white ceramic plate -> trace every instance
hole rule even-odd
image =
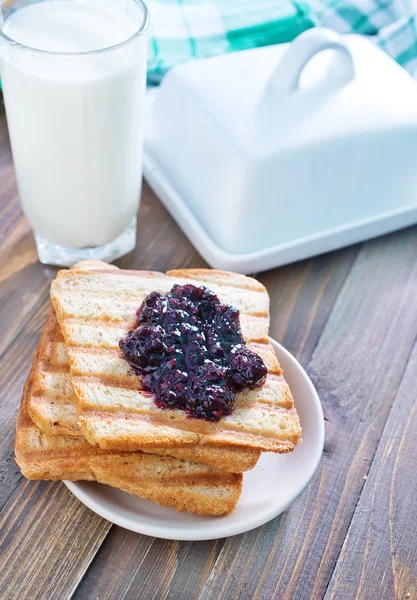
[[[303,441],[292,453],[281,455],[270,453],[264,453],[253,470],[244,474],[243,491],[236,509],[232,514],[222,517],[206,517],[178,512],[174,509],[162,507],[108,486],[91,482],[64,482],[76,497],[88,507],[99,515],[120,526],[135,532],[160,538],[176,540],[205,540],[221,538],[243,533],[264,524],[286,510],[302,492],[312,477],[319,463],[324,443],[324,418],[319,398],[307,374],[294,357],[275,341],[271,340],[287,380],[292,391],[303,429]]]

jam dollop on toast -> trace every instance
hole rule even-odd
[[[160,408],[173,408],[185,410],[190,417],[216,421],[232,412],[237,392],[247,388],[253,389],[262,386],[266,379],[267,369],[261,357],[247,348],[241,332],[239,312],[235,307],[221,302],[215,293],[203,286],[186,284],[173,286],[170,292],[164,295],[158,292],[151,292],[144,300],[138,311],[135,326],[119,343],[124,356],[136,374],[142,377],[144,388],[155,393],[155,401]]]

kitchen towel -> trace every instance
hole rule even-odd
[[[304,13],[310,8],[296,5],[292,0],[146,0],[150,13],[150,39],[148,69],[148,83],[157,85],[168,69],[178,64],[194,59],[209,57],[245,49],[292,41],[301,32],[314,26],[313,20]]]
[[[245,49],[291,41],[303,31],[314,26],[325,26],[342,33],[356,33],[366,35],[411,73],[417,69],[417,34],[416,21],[417,9],[412,0],[304,0],[298,2],[294,0],[146,0],[151,16],[148,79],[149,84],[158,84],[167,70],[176,65],[193,59],[208,57]]]
[[[366,35],[391,56],[395,60],[413,74],[417,68],[417,30],[416,26],[417,4],[414,0],[307,0],[309,9],[302,3],[304,9],[316,25],[327,27],[341,33],[353,33]]]

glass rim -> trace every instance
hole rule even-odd
[[[143,19],[138,29],[130,36],[125,40],[116,44],[99,49],[79,52],[62,52],[38,49],[21,43],[6,35],[0,27],[0,38],[15,48],[19,50],[25,51],[42,55],[70,57],[76,57],[90,55],[96,55],[118,49],[126,46],[129,42],[143,34],[147,30],[149,23],[149,11],[143,0],[130,0],[135,4],[141,7],[143,11]],[[66,2],[73,1],[71,0],[61,0]]]

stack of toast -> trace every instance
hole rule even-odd
[[[16,444],[16,459],[24,475],[32,479],[92,480],[107,484],[163,505],[200,514],[220,516],[234,511],[241,492],[242,473],[254,467],[262,451],[285,452],[292,451],[300,439],[301,429],[291,393],[268,339],[269,319],[269,299],[265,288],[256,280],[236,274],[204,269],[171,271],[166,274],[152,272],[119,270],[97,261],[85,261],[68,270],[60,271],[51,286],[52,307],[33,360],[32,368],[25,386],[17,423]],[[268,375],[263,387],[253,390],[247,389],[237,395],[234,411],[217,422],[189,418],[184,411],[163,409],[154,402],[153,394],[144,390],[139,377],[132,371],[119,348],[119,342],[134,325],[137,311],[145,297],[152,291],[166,293],[176,284],[188,283],[213,289],[221,301],[239,308],[242,333],[249,348],[262,357],[268,369]]]

